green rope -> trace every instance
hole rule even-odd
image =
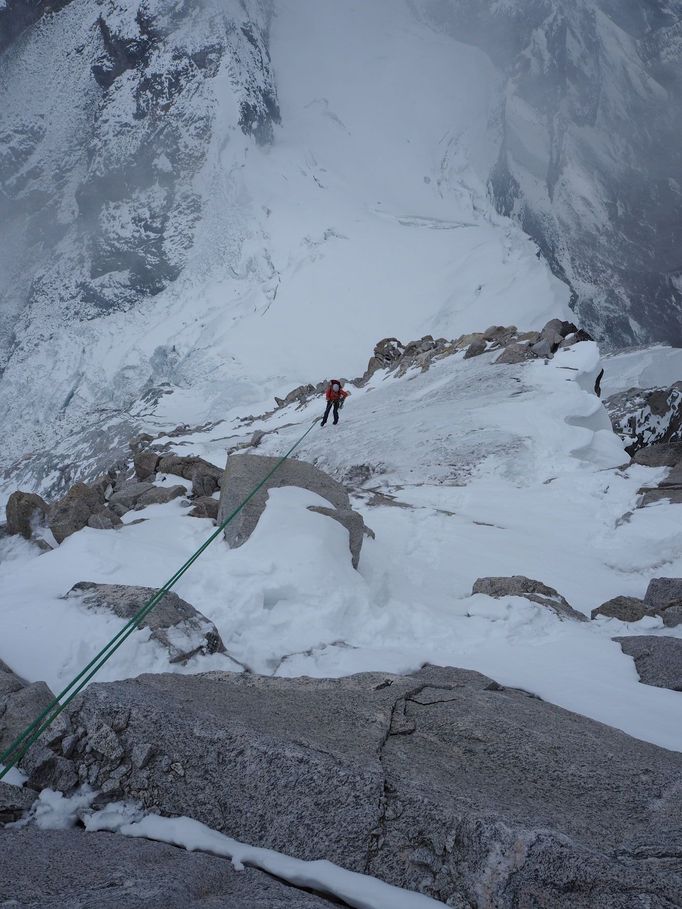
[[[163,586],[158,590],[60,693],[54,699],[33,722],[26,727],[0,756],[0,777],[0,781],[10,769],[19,763],[29,749],[41,735],[46,730],[132,633],[137,629],[143,620],[233,519],[257,493],[288,458],[318,423],[317,417],[313,423],[247,496],[229,515]]]

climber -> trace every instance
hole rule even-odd
[[[331,379],[325,394],[327,405],[323,418],[321,422],[321,426],[325,426],[331,409],[333,408],[333,422],[335,426],[338,422],[339,418],[339,410],[350,393],[343,389],[341,381],[337,379]]]

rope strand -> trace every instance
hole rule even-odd
[[[233,519],[257,493],[289,457],[318,423],[318,417],[306,431],[278,461],[266,475],[205,541],[171,577],[162,586],[54,699],[33,722],[26,727],[0,756],[0,780],[15,766],[21,761],[29,749],[126,640],[139,626],[144,619]]]

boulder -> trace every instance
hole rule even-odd
[[[0,781],[0,826],[18,820],[31,806],[39,794],[33,790],[13,785]],[[0,877],[0,905],[2,905],[3,894],[2,885]]]
[[[329,901],[253,868],[237,871],[227,859],[177,848],[170,845],[103,832],[86,832],[82,829],[44,830],[31,826],[20,829],[0,829],[0,905],[20,909],[156,909],[309,909],[330,909]]]
[[[504,350],[494,362],[496,364],[516,364],[530,360],[537,359],[537,355],[528,344],[516,343],[512,343],[504,349]]]
[[[105,505],[104,491],[101,484],[93,486],[82,483],[76,483],[65,496],[51,507],[48,514],[48,525],[54,536],[56,541],[61,544],[67,537],[87,526],[91,516],[104,509]]]
[[[518,334],[515,341],[522,342],[526,342],[532,345],[533,344],[540,340],[541,336],[540,332],[536,331],[531,331],[527,332],[523,332]]]
[[[228,673],[146,675],[135,679],[89,686],[66,710],[77,741],[69,752],[80,779],[105,792],[108,799],[134,799],[166,816],[189,815],[242,841],[305,859],[325,859],[456,906],[620,909],[639,906],[674,906],[679,900],[681,872],[682,755],[629,737],[621,732],[464,669],[426,667],[405,677],[374,672],[340,679],[290,679]],[[144,767],[135,757],[144,742]]]
[[[507,346],[510,342],[516,339],[518,332],[517,326],[491,326],[484,331],[482,337],[483,341],[491,343],[494,346],[503,347]]]
[[[152,490],[147,491],[140,496],[132,510],[139,510],[153,504],[164,504],[177,498],[185,496],[187,492],[186,488],[181,485],[176,485],[172,486],[154,486]]]
[[[609,600],[592,610],[590,618],[594,619],[601,615],[606,617],[615,618],[624,622],[636,622],[647,616],[652,615],[652,612],[645,602],[638,598],[626,596],[618,596]]]
[[[49,508],[48,504],[37,494],[20,491],[15,491],[10,495],[6,507],[7,530],[8,534],[21,534],[26,540],[30,539],[34,530],[38,525],[45,524]]]
[[[650,579],[644,598],[645,603],[651,608],[660,613],[662,611],[682,600],[682,578],[668,577]]]
[[[587,621],[586,616],[572,608],[565,599],[554,589],[539,581],[522,576],[513,576],[509,577],[487,577],[477,579],[473,586],[472,594],[483,594],[496,598],[511,596],[522,597],[549,609],[561,619],[567,618],[582,622]]]
[[[670,604],[662,610],[661,615],[663,623],[666,627],[675,627],[682,624],[682,598]]]
[[[158,642],[167,649],[170,663],[184,663],[197,654],[225,653],[225,647],[214,624],[174,592],[169,590],[138,626],[151,629],[150,638]],[[157,591],[153,588],[136,586],[101,584],[89,582],[78,582],[67,592],[65,599],[78,598],[86,609],[105,609],[126,620],[131,619]]]
[[[114,529],[122,525],[121,518],[114,511],[109,508],[105,508],[91,515],[88,520],[87,526],[96,529]]]
[[[541,338],[538,342],[532,344],[530,348],[535,355],[540,358],[550,358],[553,354],[556,347],[549,338]]]
[[[110,496],[108,504],[110,508],[114,509],[118,514],[122,514],[134,508],[142,495],[156,488],[153,482],[141,482],[131,481],[120,487]]]
[[[460,336],[452,342],[455,347],[460,350],[468,347],[479,342],[483,341],[483,332],[474,332],[472,333],[468,333]]]
[[[363,517],[357,512],[351,509],[341,510],[319,506],[308,506],[308,510],[330,517],[345,527],[349,534],[349,545],[351,552],[353,567],[357,569],[364,535],[366,532],[373,537],[373,532],[366,528]]]
[[[645,466],[654,467],[674,467],[678,464],[682,463],[682,442],[668,442],[653,444],[636,451],[633,457],[634,462]]]
[[[682,487],[678,486],[673,487],[669,486],[662,486],[658,487],[650,488],[645,487],[638,490],[638,494],[642,496],[638,503],[638,507],[645,507],[656,503],[660,501],[666,501],[672,504],[678,504],[682,503]]]
[[[541,332],[541,337],[549,340],[558,347],[561,341],[570,335],[575,334],[578,330],[577,326],[573,323],[555,318],[546,323]]]
[[[215,471],[207,472],[201,465],[197,465],[193,471],[191,476],[192,488],[192,495],[197,498],[212,496],[219,488],[219,483],[220,477]]]
[[[4,662],[0,661],[0,752],[4,751],[25,728],[52,703],[55,697],[44,681],[29,683],[20,677]]]
[[[143,449],[136,452],[133,459],[134,468],[136,477],[141,481],[149,480],[155,476],[159,462],[161,458],[158,452],[148,449]]]
[[[217,519],[219,506],[219,502],[211,496],[197,498],[193,503],[193,507],[189,513],[189,516],[203,518]]]
[[[142,448],[147,446],[154,441],[154,437],[147,433],[142,433],[138,436],[134,437],[129,440],[129,447],[134,454],[138,452]]]
[[[468,347],[464,355],[464,359],[468,359],[484,354],[487,348],[486,341],[480,340],[471,343]]]
[[[128,484],[111,495],[109,502],[110,509],[120,516],[131,510],[140,510],[152,504],[164,504],[176,498],[186,495],[187,489],[182,485],[166,486],[158,486],[154,484],[133,482]]]
[[[235,548],[246,542],[255,528],[265,507],[269,490],[288,486],[297,486],[311,491],[328,500],[333,507],[334,517],[349,528],[349,543],[354,567],[358,564],[363,535],[357,532],[357,527],[365,525],[362,517],[351,509],[349,497],[345,487],[314,466],[304,461],[289,459],[282,464],[255,495],[225,528],[225,537],[230,547]],[[280,459],[252,454],[240,454],[229,455],[222,480],[220,502],[217,520],[221,524],[275,466]]]
[[[573,346],[574,344],[586,341],[593,341],[594,339],[588,332],[580,328],[565,335],[563,340],[559,346],[562,348]]]
[[[682,691],[682,639],[664,636],[639,636],[616,637],[613,640],[619,643],[624,653],[634,658],[637,671],[641,682],[653,686],[666,688],[676,691]]]
[[[67,744],[73,736],[65,736],[65,722],[61,715],[56,722],[28,751],[21,759],[19,763],[21,769],[28,777],[27,785],[30,789],[39,790],[50,788],[56,791],[68,792],[74,789],[80,782],[74,763],[62,754],[58,754],[44,743],[44,735],[50,736],[53,747],[62,747],[62,740],[66,739]]]
[[[222,474],[222,470],[214,465],[197,456],[180,456],[174,453],[171,453],[162,457],[159,462],[156,472],[174,474],[190,481],[194,473],[200,467],[202,473],[214,476],[219,484]]]

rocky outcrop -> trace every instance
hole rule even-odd
[[[15,822],[29,809],[38,796],[37,792],[0,781],[0,828],[5,824]],[[3,883],[0,870],[0,900],[3,900]],[[0,838],[3,833],[0,829]]]
[[[159,462],[161,457],[159,452],[148,448],[140,450],[135,450],[133,456],[133,464],[136,478],[142,482],[153,479],[157,471]]]
[[[132,469],[127,461],[118,462],[93,483],[79,482],[68,488],[66,493],[57,501],[49,505],[39,496],[32,493],[17,491],[10,496],[7,506],[7,532],[21,534],[47,550],[49,546],[42,540],[31,536],[34,529],[44,524],[51,530],[57,543],[61,543],[71,535],[86,527],[101,530],[116,529],[122,525],[121,517],[131,511],[137,511],[153,504],[163,504],[188,494],[185,485],[163,483],[164,478],[157,479],[157,474],[173,474],[191,482],[194,505],[193,516],[215,517],[217,513],[217,502],[209,503],[211,496],[218,491],[222,476],[221,469],[197,456],[180,456],[173,452],[160,452],[148,446],[153,440],[148,434],[131,440],[130,445],[133,455]],[[251,444],[257,445],[261,438],[255,432]]]
[[[591,614],[592,620],[599,616],[612,617],[624,622],[636,622],[645,617],[660,617],[666,627],[673,627],[682,624],[682,578],[655,578],[650,581],[643,599],[627,596],[617,596],[593,610]]]
[[[633,458],[635,463],[651,467],[668,467],[673,468],[682,463],[682,441],[674,441],[672,442],[651,444],[637,451]]]
[[[682,692],[682,639],[663,636],[641,636],[616,637],[613,640],[619,643],[624,653],[633,657],[641,683]]]
[[[269,489],[291,486],[296,486],[313,492],[328,500],[333,507],[331,516],[347,527],[353,566],[357,568],[364,532],[364,522],[361,516],[351,508],[349,497],[345,487],[314,466],[304,461],[289,459],[280,466],[228,525],[225,529],[225,537],[230,547],[235,548],[244,544],[255,528],[265,508]],[[221,483],[221,494],[217,521],[221,524],[228,516],[278,463],[281,459],[249,454],[233,454],[228,457]]]
[[[7,530],[8,534],[18,534],[30,540],[37,526],[46,524],[49,505],[37,494],[19,491],[15,491],[9,497],[6,508]]]
[[[638,504],[640,508],[662,500],[667,500],[673,503],[682,503],[682,440],[656,443],[639,449],[634,454],[634,462],[645,466],[658,467],[671,467],[670,473],[655,487],[642,487],[639,491],[641,498]]]
[[[614,430],[626,443],[626,451],[632,456],[648,446],[673,442],[682,442],[682,382],[677,382],[668,389],[640,389],[634,388],[605,399],[604,403],[610,417]]]
[[[572,288],[572,306],[592,333],[619,347],[649,340],[681,341],[682,333],[679,249],[682,201],[679,191],[662,189],[662,174],[679,173],[679,136],[682,131],[682,106],[678,89],[681,70],[679,8],[634,0],[567,3],[556,0],[461,0],[439,3],[415,0],[415,6],[439,34],[445,31],[459,42],[470,43],[487,54],[503,87],[498,130],[499,156],[489,175],[490,192],[500,213],[517,219],[562,281]]]
[[[245,842],[282,851],[303,859],[326,859],[457,906],[531,906],[596,909],[675,905],[682,881],[680,828],[682,755],[643,742],[466,670],[427,667],[406,677],[374,673],[333,680],[266,678],[248,674],[156,675],[120,682],[90,685],[67,709],[69,734],[51,744],[54,753],[71,762],[80,780],[102,791],[104,799],[137,799],[144,807],[169,815],[188,815]]]
[[[72,909],[87,907],[102,909],[228,909],[331,909],[328,900],[278,880],[271,875],[252,868],[237,871],[228,860],[142,839],[133,839],[109,833],[86,832],[81,829],[61,830],[44,830],[28,827],[21,829],[0,829],[0,849],[3,859],[0,869],[0,905],[38,909]]]
[[[662,617],[664,625],[672,627],[682,624],[682,578],[666,578],[655,578],[650,581],[646,591],[644,599],[648,606],[658,615]]]
[[[164,504],[186,494],[186,489],[183,485],[163,486],[158,486],[152,483],[134,482],[124,486],[112,494],[109,500],[109,508],[120,516],[132,510],[140,510],[152,504]]]
[[[61,544],[67,537],[87,526],[90,518],[105,509],[106,500],[104,492],[100,486],[76,483],[63,498],[51,506],[48,515],[48,524],[57,542]]]
[[[205,518],[216,520],[218,516],[219,506],[219,502],[214,498],[207,496],[203,496],[194,500],[192,508],[188,514],[192,517]]]
[[[0,752],[4,751],[24,729],[30,723],[48,707],[54,699],[54,695],[44,682],[29,683],[15,674],[9,666],[0,660]]]
[[[166,649],[171,663],[184,663],[197,654],[203,655],[226,652],[222,639],[214,624],[191,605],[169,590],[138,626],[151,629],[150,639],[155,640]],[[157,591],[153,588],[137,586],[100,584],[89,582],[78,582],[68,592],[65,598],[79,600],[85,608],[93,610],[108,610],[123,619],[130,620],[144,606]]]
[[[572,608],[561,594],[552,588],[539,581],[522,576],[512,576],[510,577],[487,577],[477,579],[473,586],[472,594],[484,594],[491,597],[500,598],[511,596],[522,597],[551,610],[561,619],[570,619],[578,621],[587,621],[586,616]]]
[[[323,393],[326,387],[327,383],[323,381],[315,385],[309,384],[300,385],[293,389],[282,398],[275,395],[275,402],[278,407],[283,407],[293,403],[302,404],[306,402],[313,396]]]
[[[592,610],[590,618],[595,619],[599,616],[603,616],[607,618],[615,618],[624,622],[636,622],[647,616],[653,615],[653,612],[647,604],[639,598],[627,596],[618,596],[609,600]]]
[[[426,335],[420,339],[404,344],[396,338],[385,338],[378,343],[363,375],[349,382],[356,387],[363,387],[378,370],[386,370],[400,377],[415,368],[426,372],[433,363],[463,351],[464,359],[470,359],[489,352],[502,351],[494,363],[505,364],[518,363],[543,357],[551,358],[558,349],[591,339],[590,335],[570,322],[553,319],[539,332],[520,332],[516,326],[491,326],[483,332],[468,333],[453,340]],[[278,408],[294,403],[301,407],[312,398],[321,395],[327,387],[327,380],[315,384],[300,385],[285,396],[274,398]]]

